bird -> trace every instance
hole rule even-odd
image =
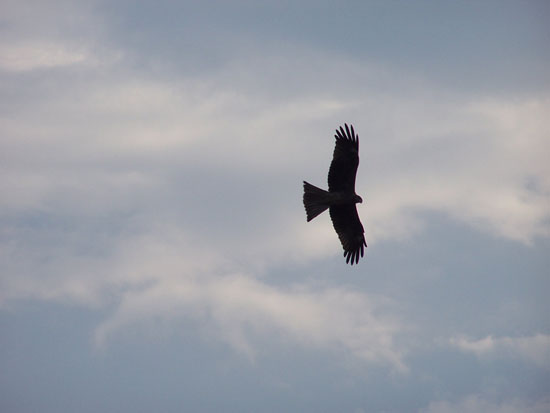
[[[328,175],[328,191],[319,188],[303,180],[303,203],[306,211],[307,223],[328,209],[335,230],[343,247],[346,262],[352,265],[358,263],[359,257],[364,255],[364,250],[367,246],[364,235],[364,229],[357,211],[356,204],[364,201],[355,191],[356,175],[359,163],[359,137],[355,132],[353,126],[345,123],[344,127],[340,126],[336,131],[334,152]]]

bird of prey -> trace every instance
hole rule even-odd
[[[342,245],[346,262],[351,264],[358,263],[359,257],[364,255],[364,249],[367,245],[364,236],[364,229],[359,218],[355,203],[362,203],[362,198],[355,193],[355,186],[356,174],[359,162],[359,142],[358,137],[355,133],[353,126],[345,124],[345,129],[341,126],[336,131],[336,139],[334,152],[328,175],[328,191],[321,189],[303,180],[304,190],[303,200],[308,222],[323,212],[328,208],[334,228],[337,233]]]

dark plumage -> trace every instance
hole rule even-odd
[[[362,203],[362,198],[355,193],[355,181],[359,160],[358,152],[359,148],[358,134],[356,135],[353,126],[345,124],[345,129],[340,127],[335,136],[336,140],[332,163],[331,163],[328,176],[328,192],[304,181],[304,193],[303,200],[308,222],[328,208],[335,229],[343,246],[346,262],[351,264],[358,263],[359,256],[363,257],[366,244],[364,236],[364,230],[359,218],[355,203]]]

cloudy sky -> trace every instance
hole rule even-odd
[[[0,10],[0,407],[3,412],[425,412],[546,412],[550,410],[550,256],[550,28],[550,7],[547,1],[118,1],[1,1]],[[366,202],[358,206],[367,237],[366,257],[356,266],[347,266],[327,213],[307,224],[301,200],[303,179],[324,187],[334,144],[334,129],[345,122],[354,124],[361,141],[357,191]]]

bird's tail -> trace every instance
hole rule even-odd
[[[304,190],[303,201],[306,212],[308,222],[326,210],[330,206],[327,202],[327,198],[328,192],[304,181]]]

